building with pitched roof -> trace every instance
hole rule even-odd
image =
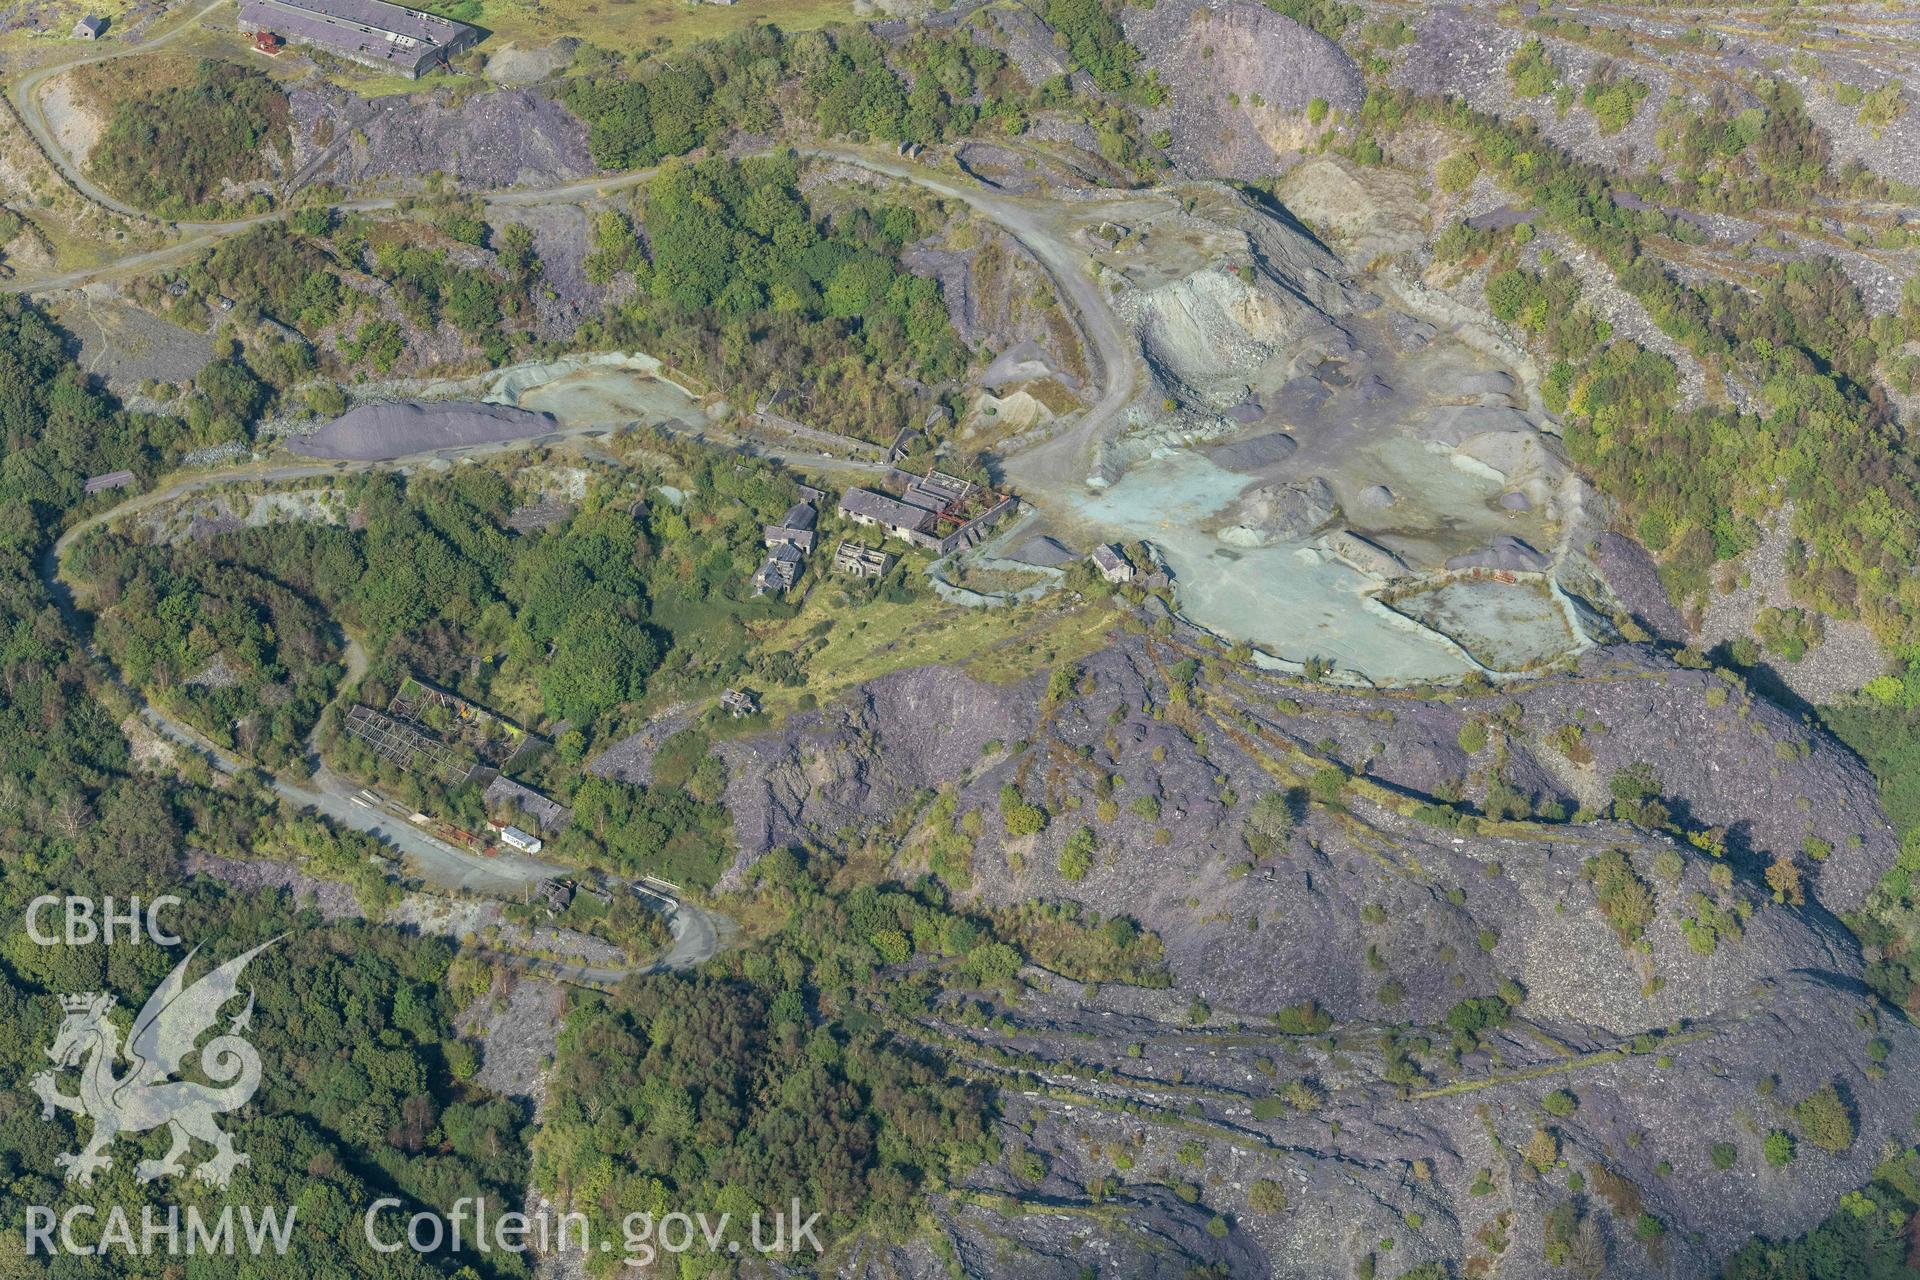
[[[930,535],[935,526],[935,517],[932,511],[871,490],[851,487],[842,494],[838,509],[842,515],[858,524],[882,528],[892,535],[908,541],[918,542]]]
[[[1117,547],[1111,544],[1101,544],[1094,548],[1089,558],[1106,581],[1117,584],[1132,581],[1135,574],[1134,568]]]
[[[804,559],[802,551],[791,543],[783,542],[772,547],[766,560],[752,577],[753,595],[783,594],[796,584]]]
[[[801,502],[789,509],[779,523],[766,525],[763,529],[763,544],[769,548],[789,543],[804,554],[810,553],[815,544],[816,509],[809,503]]]
[[[292,42],[318,47],[363,65],[413,78],[444,65],[451,57],[478,42],[479,32],[473,27],[433,14],[378,0],[242,0],[238,28],[245,34],[275,33]]]

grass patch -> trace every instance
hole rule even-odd
[[[1920,828],[1920,712],[1862,702],[1821,709],[1828,728],[1863,759],[1876,776],[1888,818],[1902,835]]]
[[[523,48],[545,44],[560,36],[584,34],[598,47],[625,53],[661,44],[680,45],[724,37],[758,22],[771,22],[788,31],[805,30],[854,19],[848,0],[740,0],[734,5],[688,4],[681,0],[564,0],[537,6],[505,0],[468,0],[456,8],[434,5],[492,33],[480,48],[491,54],[509,41]]]
[[[217,198],[225,181],[245,182],[270,175],[266,154],[269,148],[289,157],[288,100],[269,77],[253,69],[208,59],[196,62],[186,83],[166,82],[116,98],[107,125],[89,158],[96,180],[132,204],[165,216],[175,217],[223,212],[227,205]],[[149,69],[158,72],[173,65],[162,62]]]
[[[1098,650],[1113,619],[1106,609],[1090,607],[1065,608],[1051,601],[1010,608],[966,608],[924,598],[906,603],[852,598],[841,604],[842,592],[831,586],[816,590],[798,615],[770,626],[756,638],[761,652],[794,652],[823,630],[825,643],[805,662],[806,684],[766,692],[768,710],[791,711],[806,694],[823,704],[852,687],[898,670],[934,664],[961,665],[974,679],[1005,684]]]

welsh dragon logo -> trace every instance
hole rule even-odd
[[[135,1174],[142,1183],[188,1172],[182,1161],[195,1138],[215,1148],[213,1157],[191,1169],[197,1179],[224,1189],[235,1169],[251,1161],[215,1123],[215,1116],[242,1108],[256,1092],[262,1075],[259,1053],[240,1035],[249,1027],[255,999],[249,989],[246,1007],[230,1021],[227,1030],[198,1048],[198,1071],[214,1084],[175,1079],[201,1036],[217,1022],[221,1008],[236,996],[241,971],[276,938],[223,964],[189,986],[185,976],[197,947],[157,987],[135,1019],[124,1049],[128,1070],[114,1074],[122,1056],[120,1032],[107,1017],[115,1002],[113,995],[91,993],[61,997],[65,1018],[48,1053],[57,1069],[36,1074],[29,1084],[43,1102],[42,1117],[50,1120],[58,1107],[92,1119],[92,1136],[81,1151],[56,1157],[68,1181],[90,1186],[94,1173],[112,1166],[108,1149],[117,1136],[168,1127],[173,1143],[162,1159],[139,1161]],[[77,1095],[60,1093],[55,1073],[78,1068],[80,1075]]]

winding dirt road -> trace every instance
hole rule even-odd
[[[143,221],[163,221],[146,212],[126,204],[94,184],[81,170],[79,163],[62,148],[40,102],[40,91],[51,78],[74,69],[154,51],[174,41],[221,7],[227,0],[214,0],[182,21],[170,25],[150,39],[131,44],[112,42],[103,46],[78,46],[88,52],[32,70],[15,83],[9,94],[15,108],[33,138],[66,181],[89,200],[120,215]],[[177,225],[187,229],[218,228],[226,223],[181,223]]]
[[[403,817],[369,801],[361,785],[337,775],[322,763],[305,784],[274,776],[267,782],[276,795],[296,809],[310,809],[343,826],[369,834],[411,857],[424,878],[442,887],[496,897],[512,897],[547,880],[573,876],[577,869],[508,851],[487,859],[429,836]],[[61,570],[63,558],[87,531],[197,491],[245,480],[272,482],[338,476],[397,464],[386,462],[264,466],[248,464],[182,478],[76,523],[47,551],[42,568],[45,581],[69,626],[81,635],[81,613]],[[629,890],[665,905],[673,943],[665,953],[645,965],[617,968],[574,965],[502,953],[501,958],[528,970],[563,981],[608,984],[632,974],[690,969],[711,958],[734,934],[734,923],[682,898],[618,881]],[[213,768],[232,776],[258,767],[210,741],[198,731],[121,684],[146,721],[165,737],[203,757]],[[353,686],[367,668],[367,656],[358,641],[348,638],[345,648],[348,673],[341,692]],[[117,683],[119,677],[108,659],[90,642],[87,649]]]
[[[957,183],[918,166],[849,148],[817,148],[805,154],[852,164],[965,204],[996,223],[1034,255],[1086,335],[1100,394],[1094,403],[1054,437],[1008,461],[1009,471],[1024,483],[1039,488],[1084,484],[1093,447],[1119,421],[1141,385],[1138,354],[1090,271],[1090,258],[1048,226],[1038,205]],[[477,892],[510,895],[569,869],[516,854],[484,860],[433,838],[363,800],[360,789],[321,766],[307,785],[275,778],[270,785],[284,800],[380,838],[409,853],[439,881]],[[46,554],[45,577],[64,611],[79,616],[60,573],[61,558],[87,530],[197,491],[241,480],[278,481],[337,476],[411,461],[403,458],[373,462],[265,465],[249,464],[177,479],[73,525]],[[150,51],[172,40],[220,6],[219,0],[152,39],[37,69],[15,84],[10,95],[23,120],[64,178],[83,196],[123,216],[155,220],[96,187],[59,144],[39,103],[39,91],[51,77],[74,67]],[[187,261],[219,240],[284,217],[274,212],[225,221],[169,224],[188,235],[173,244],[125,257],[104,267],[10,280],[0,287],[15,293],[47,292]],[[713,956],[733,930],[732,923],[685,901],[675,901],[670,920],[675,942],[666,954],[640,971],[689,968]],[[526,190],[495,191],[481,197],[487,206],[501,209],[589,201],[643,184],[654,171],[644,170]],[[220,770],[235,773],[252,767],[157,707],[146,705],[141,714],[167,737],[200,753]],[[529,966],[577,980],[614,981],[632,970],[602,970],[540,962]],[[605,424],[590,424],[477,448],[491,450],[604,429]],[[344,201],[331,207],[344,213],[395,209],[396,199]]]
[[[0,283],[0,292],[41,293],[77,287],[90,282],[156,270],[188,261],[223,239],[285,218],[282,211],[212,221],[172,221],[127,204],[92,181],[82,169],[82,159],[68,154],[47,117],[41,100],[43,88],[55,77],[77,68],[153,52],[179,38],[229,1],[216,0],[150,38],[134,43],[93,46],[85,53],[33,69],[12,85],[7,96],[25,127],[64,181],[85,199],[119,215],[144,222],[161,224],[185,234],[174,243],[123,257],[103,266],[35,276],[21,276]],[[506,209],[577,203],[610,195],[646,182],[655,172],[650,169],[575,180],[546,187],[488,192],[481,197],[486,206]],[[387,211],[399,206],[394,198],[372,198],[334,203],[330,207],[345,214]]]
[[[1052,229],[1040,205],[952,180],[917,165],[852,147],[801,148],[802,154],[854,165],[963,203],[994,222],[1034,255],[1088,339],[1091,370],[1101,389],[1099,397],[1068,426],[1045,441],[1007,460],[1009,475],[1033,490],[1085,483],[1094,446],[1120,420],[1140,389],[1139,351],[1114,314],[1104,292],[1091,273],[1089,256]],[[76,160],[63,151],[40,106],[39,91],[51,77],[76,67],[151,51],[174,39],[220,5],[219,0],[149,41],[40,68],[23,77],[11,90],[12,101],[31,132],[70,184],[86,198],[123,215],[151,220],[151,216],[116,199],[86,178]],[[282,219],[284,213],[267,213],[225,221],[172,223],[187,235],[175,243],[121,258],[105,266],[5,281],[0,288],[15,293],[53,292],[119,276],[143,273],[189,261],[224,238]],[[493,191],[480,197],[487,208],[500,210],[577,203],[603,198],[646,183],[656,170],[646,169],[529,189]],[[391,197],[338,202],[330,207],[343,214],[391,211],[400,203]]]
[[[995,194],[976,186],[963,185],[910,163],[851,148],[829,147],[802,149],[802,154],[838,161],[919,186],[941,197],[960,201],[998,225],[1037,258],[1092,346],[1092,373],[1101,388],[1099,397],[1078,418],[1043,442],[1003,461],[1009,477],[1031,492],[1085,484],[1095,445],[1123,421],[1126,408],[1141,392],[1139,348],[1125,330],[1090,270],[1090,257],[1051,228],[1041,206],[1022,198]]]

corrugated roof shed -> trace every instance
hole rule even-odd
[[[240,28],[245,31],[274,30],[292,39],[318,44],[356,60],[389,67],[412,76],[437,59],[470,46],[479,36],[475,28],[440,16],[377,0],[245,0],[240,13]]]
[[[84,483],[84,492],[90,495],[101,492],[125,487],[133,483],[136,477],[131,470],[121,470],[93,476]]]
[[[520,783],[498,774],[489,784],[483,793],[483,803],[488,806],[511,803],[527,814],[543,832],[566,826],[571,816],[569,809],[548,797]]]

